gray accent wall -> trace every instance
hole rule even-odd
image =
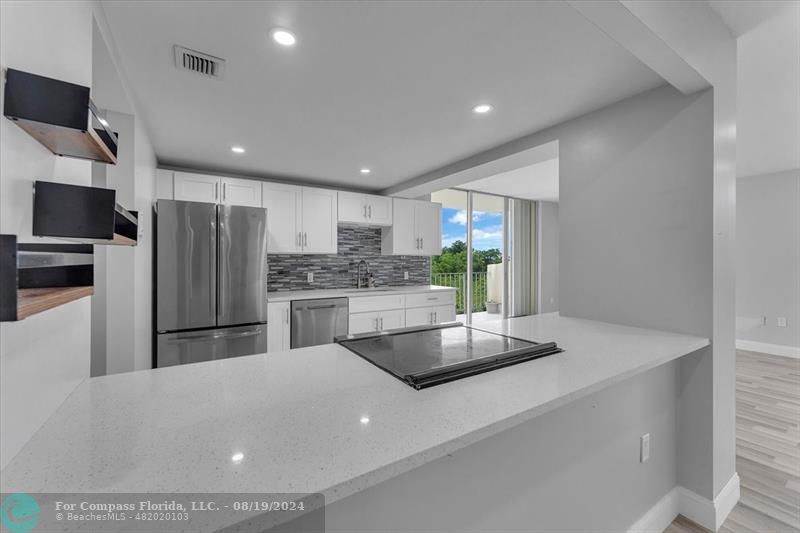
[[[737,339],[784,346],[800,347],[800,168],[787,171],[738,179],[737,185]],[[786,317],[787,327],[777,327],[777,317]]]
[[[338,255],[281,255],[273,254],[269,256],[268,291],[335,289],[335,288],[350,288],[356,286],[356,274],[359,261],[364,259],[374,277],[376,286],[426,285],[430,283],[431,275],[431,261],[430,257],[406,256],[381,256],[381,228],[340,224],[338,228]],[[314,280],[311,284],[307,280],[308,272],[314,272]],[[409,275],[409,279],[403,279],[406,271]]]

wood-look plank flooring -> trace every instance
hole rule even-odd
[[[737,470],[740,477],[741,499],[719,530],[724,533],[769,533],[800,532],[800,360],[748,351],[737,350],[736,405]],[[708,531],[680,515],[664,533],[704,533]]]

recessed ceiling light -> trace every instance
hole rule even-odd
[[[232,146],[231,149],[231,151],[238,154],[242,154],[245,153],[245,149],[243,147],[239,146]]]
[[[371,170],[368,168],[361,168],[360,171],[361,174],[370,174]]]
[[[274,29],[272,32],[272,37],[274,41],[283,46],[293,46],[296,42],[296,38],[294,34],[287,30],[283,29]]]
[[[109,123],[103,118],[98,118],[99,122],[104,126],[108,127],[109,125]]]
[[[473,112],[477,114],[485,114],[490,112],[493,110],[493,106],[489,104],[478,104],[472,108]]]
[[[367,416],[362,416],[360,419],[361,424],[367,425],[370,421],[369,417]]]
[[[239,452],[232,454],[231,461],[236,464],[237,464],[242,462],[244,458],[244,454],[240,452]]]

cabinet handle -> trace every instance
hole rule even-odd
[[[384,318],[380,317],[380,329],[383,330],[383,319]]]
[[[377,317],[373,320],[375,320],[375,331],[379,331],[379,325],[378,327],[379,319]]]
[[[438,311],[434,311],[434,323],[438,324]]]
[[[289,318],[290,314],[289,309],[285,309],[285,323],[288,324],[289,324]]]
[[[307,245],[308,240],[307,237],[307,232],[304,232],[303,235],[303,246],[306,247]]]
[[[215,183],[215,201],[218,200],[219,200],[219,182]]]
[[[371,205],[369,205],[368,207],[369,215],[370,220],[372,217],[372,212]]]
[[[418,249],[420,248],[419,243],[420,239],[417,237],[415,240],[415,248]]]
[[[366,218],[367,218],[367,207],[366,203],[363,207],[363,217]]]
[[[223,201],[227,200],[226,199],[226,183],[223,183]]]
[[[424,238],[420,237],[420,249],[424,249]]]

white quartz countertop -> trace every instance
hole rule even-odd
[[[378,287],[370,289],[343,288],[337,289],[313,290],[281,291],[269,292],[267,296],[268,302],[285,302],[295,300],[301,300],[322,298],[378,296],[382,295],[403,294],[411,294],[427,292],[452,291],[456,290],[455,288],[435,285],[417,285],[413,286],[398,286]]]
[[[338,345],[324,345],[281,352],[93,378],[81,384],[2,472],[0,487],[5,492],[185,492],[324,493],[327,504],[393,477],[581,397],[709,345],[708,339],[570,318],[551,314],[507,320],[485,328],[536,341],[556,341],[566,352],[417,391]],[[235,454],[242,454],[240,461],[231,460]]]

